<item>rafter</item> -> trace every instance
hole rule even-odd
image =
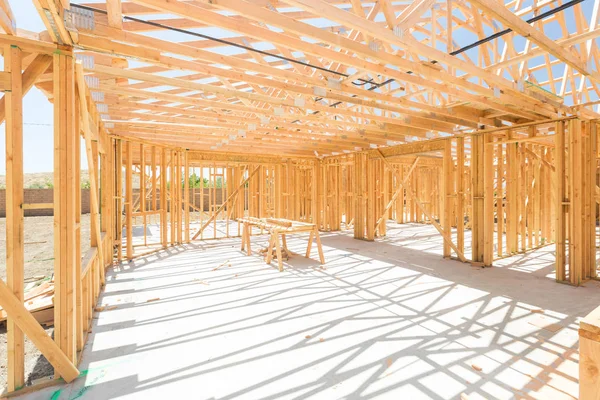
[[[578,71],[582,74],[597,82],[600,82],[600,74],[596,72],[589,72],[584,64],[570,53],[550,39],[542,32],[536,29],[516,16],[509,10],[503,7],[498,7],[498,3],[492,0],[472,0],[473,3],[476,4],[488,13],[496,18],[506,26],[512,29],[516,32],[532,41],[545,51],[561,60],[566,64]]]
[[[567,33],[562,12],[538,21],[534,29],[520,19],[553,7],[547,0],[528,5],[521,2],[503,4],[488,0],[470,3],[459,0],[440,2],[429,0],[401,3],[385,0],[368,5],[354,0],[292,0],[276,3],[268,1],[222,0],[167,1],[163,0],[108,1],[83,5],[94,13],[94,24],[68,33],[82,54],[95,58],[95,67],[86,69],[86,75],[100,80],[97,89],[105,95],[106,121],[123,135],[128,131],[138,135],[175,136],[161,124],[171,124],[189,142],[193,128],[211,140],[197,142],[199,146],[231,146],[222,140],[240,130],[247,133],[238,143],[271,143],[275,140],[290,141],[294,146],[280,146],[284,152],[311,142],[323,145],[323,151],[351,150],[417,138],[423,140],[487,126],[533,121],[574,112],[595,118],[589,106],[572,109],[569,105],[598,100],[599,87],[590,68],[598,63],[598,49],[594,40],[599,34],[596,17],[582,15],[580,6],[575,8],[577,33]],[[469,43],[455,42],[465,31],[482,39],[488,32],[502,29],[496,21],[508,26],[497,14],[502,15],[518,28],[512,34],[482,44],[471,52],[452,57],[447,53]],[[548,23],[559,23],[562,38],[543,47],[536,42],[545,40],[538,35]],[[208,27],[229,32],[223,39],[199,35],[190,29]],[[527,30],[526,48],[515,49],[510,45],[523,30]],[[584,45],[580,60],[566,50],[556,55],[557,48]],[[178,41],[144,33],[178,31]],[[37,86],[51,94],[48,77],[40,75]],[[45,18],[64,13],[54,0],[51,11],[45,12]],[[326,15],[327,27],[317,27],[310,21]],[[141,61],[143,66],[120,65],[123,58]],[[62,40],[60,26],[48,35],[50,40]],[[496,7],[493,14],[478,2]],[[445,44],[449,51],[439,50]]]

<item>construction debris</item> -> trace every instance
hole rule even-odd
[[[231,267],[231,265],[229,261],[229,259],[227,260],[212,270],[212,271],[216,271],[222,267],[226,265],[229,267]]]
[[[149,299],[146,301],[147,303],[157,301],[161,299],[159,298],[151,298],[153,299]]]
[[[33,315],[40,324],[47,326],[53,325],[54,315],[54,282],[52,282],[50,277],[36,276],[25,280],[29,282],[28,288],[24,295],[24,304],[27,310],[33,314]],[[7,314],[0,306],[0,322],[7,320]]]
[[[282,260],[288,261],[290,257],[290,255],[286,249],[282,247],[281,252]],[[266,247],[259,250],[259,252],[266,260],[268,253],[268,247],[267,249]],[[272,249],[272,257],[273,259],[277,259],[277,254],[276,249]]]

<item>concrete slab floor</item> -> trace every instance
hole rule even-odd
[[[299,256],[291,257],[282,273],[264,263],[258,254],[247,256],[239,252],[240,238],[190,244],[151,255],[110,271],[100,303],[117,308],[99,312],[79,366],[86,374],[76,381],[20,397],[28,399],[166,399],[455,399],[463,397],[470,399],[560,399],[578,396],[578,319],[600,304],[600,286],[596,281],[579,288],[558,284],[546,277],[547,266],[540,269],[539,260],[552,255],[549,247],[515,259],[519,266],[513,269],[509,259],[502,260],[502,267],[483,269],[441,258],[433,249],[422,251],[437,237],[432,226],[407,224],[390,231],[390,237],[375,243],[353,240],[350,232],[323,234],[326,263],[323,270],[317,261]],[[294,236],[287,238],[290,250],[304,253],[307,237]],[[265,236],[252,238],[254,251],[267,244]]]

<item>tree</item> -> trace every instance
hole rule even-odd
[[[201,181],[199,176],[195,173],[193,173],[189,178],[189,187],[192,188],[201,188],[201,187],[205,188],[209,187],[209,183],[207,178],[203,178],[202,180],[202,184],[201,186]],[[182,188],[185,182],[185,178],[182,178]]]
[[[200,177],[193,173],[189,178],[189,187],[192,188],[199,188],[200,186]],[[185,182],[185,178],[186,177],[182,178],[182,187],[183,187]]]
[[[35,182],[29,185],[28,188],[31,189],[51,189],[54,187],[52,181],[48,180],[47,180],[43,183],[39,182]]]

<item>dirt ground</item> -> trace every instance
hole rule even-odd
[[[53,217],[48,215],[43,217],[25,217],[25,278],[40,276],[50,276],[53,272],[54,265],[53,232]],[[25,369],[26,385],[31,384],[33,380],[53,375],[53,368],[35,346],[26,337],[25,344]],[[7,342],[5,323],[0,323],[0,394],[6,385]],[[0,278],[6,280],[6,218],[0,218]],[[81,216],[81,252],[83,256],[90,247],[90,221],[89,214]],[[54,331],[52,326],[45,329],[50,335]]]
[[[25,239],[25,278],[44,275],[45,276],[51,275],[53,271],[54,253],[53,244],[53,216],[37,216],[35,217],[25,217],[25,226],[24,231]],[[0,278],[6,279],[6,218],[0,218]],[[90,247],[90,223],[89,214],[85,214],[81,216],[81,252],[83,256]]]
[[[37,379],[53,376],[54,370],[52,366],[29,339],[25,336],[25,371],[26,385],[30,385]],[[6,327],[4,323],[0,328],[0,359],[3,361],[0,364],[0,394],[6,389],[7,370],[6,364],[7,360],[6,347],[7,349]],[[49,336],[53,334],[54,327],[49,327],[45,329]]]

